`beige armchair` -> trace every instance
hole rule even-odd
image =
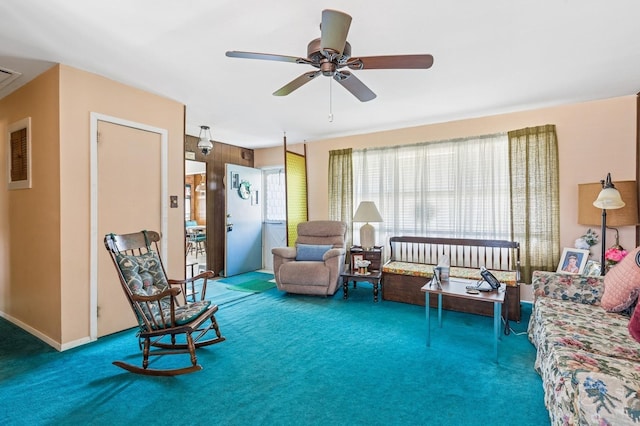
[[[329,296],[335,294],[339,284],[339,278],[344,268],[346,252],[346,235],[347,227],[346,223],[339,221],[311,221],[298,224],[297,230],[298,234],[295,247],[272,248],[274,273],[277,286],[279,290],[292,293]]]

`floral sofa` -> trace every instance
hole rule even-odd
[[[555,425],[580,425],[584,424],[613,425],[640,424],[640,345],[630,334],[630,319],[628,311],[634,307],[627,307],[626,312],[609,312],[603,308],[601,301],[605,293],[605,285],[612,287],[606,278],[590,276],[534,271],[532,282],[535,301],[528,328],[529,339],[537,348],[535,367],[542,378],[545,395],[545,405],[549,411],[551,423]]]

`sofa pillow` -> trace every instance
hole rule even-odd
[[[607,272],[604,279],[604,293],[602,298],[601,305],[604,309],[610,312],[619,312],[624,310],[631,306],[637,299],[640,292],[640,266],[636,263],[636,258],[640,252],[640,246],[632,251],[616,265]]]
[[[637,305],[630,320],[628,325],[628,329],[630,334],[636,341],[640,342],[640,310]]]
[[[323,255],[334,246],[330,245],[321,245],[301,244],[297,244],[296,261],[323,261]]]

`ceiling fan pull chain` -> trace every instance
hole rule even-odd
[[[329,122],[333,122],[332,100],[332,84],[333,78],[330,78],[329,81],[329,113],[328,118]]]

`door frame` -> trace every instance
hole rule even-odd
[[[128,127],[135,129],[159,134],[161,139],[161,257],[167,260],[168,219],[168,130],[149,125],[90,111],[90,283],[89,300],[90,314],[89,322],[90,328],[90,341],[97,341],[98,329],[97,313],[98,301],[98,256],[99,250],[105,250],[102,243],[103,236],[98,236],[98,145],[98,126],[100,121]]]

